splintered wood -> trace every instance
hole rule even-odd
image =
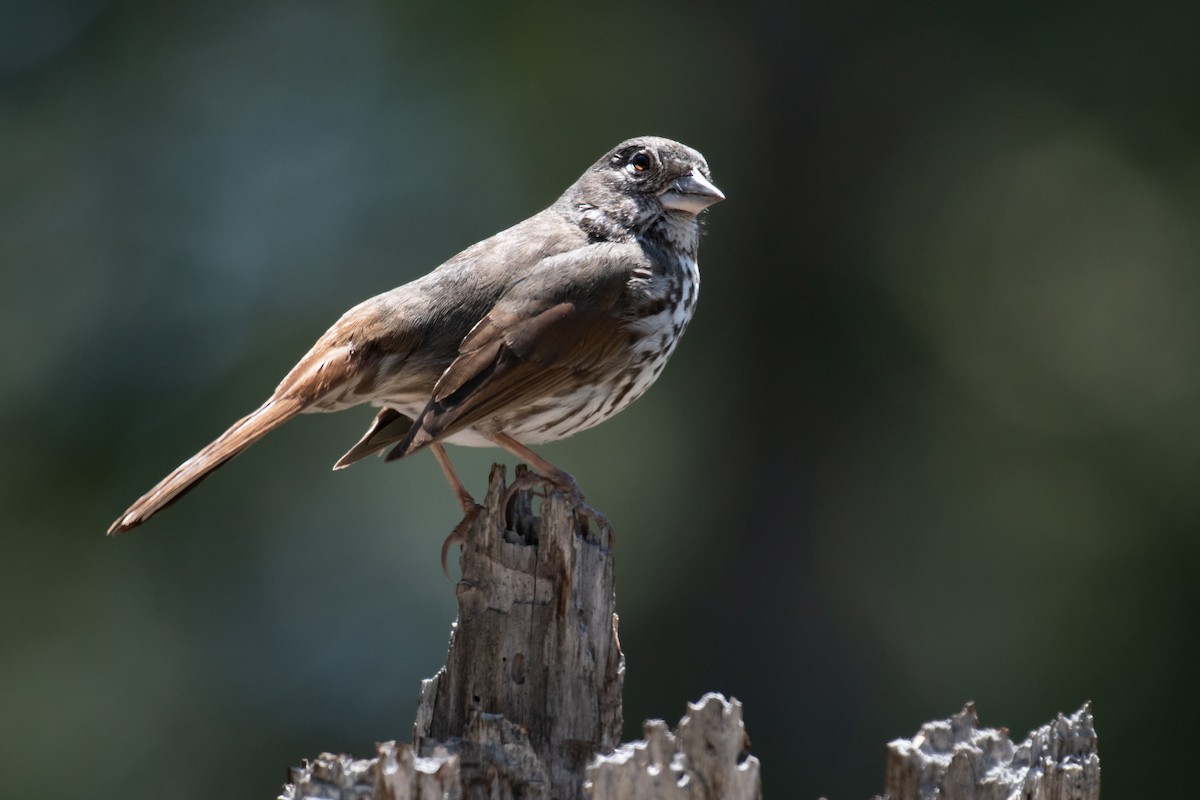
[[[729,702],[719,694],[708,694],[698,703],[690,704],[674,735],[662,721],[652,720],[644,724],[645,740],[623,745],[611,755],[600,756],[588,770],[589,796],[594,800],[755,800],[761,799],[760,770],[758,759],[747,754],[750,744],[742,720],[742,705],[735,699]]]
[[[1095,728],[1089,703],[1069,717],[1062,716],[1030,733],[1025,742],[1013,744],[1006,730],[980,729],[974,705],[970,704],[950,719],[925,724],[911,740],[896,740],[888,744],[887,797],[892,800],[1093,800],[1100,799],[1100,769]]]

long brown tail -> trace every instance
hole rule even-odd
[[[176,501],[213,471],[243,451],[259,439],[300,412],[305,404],[293,398],[272,398],[259,408],[234,424],[222,435],[179,466],[139,499],[109,527],[108,534],[113,535],[127,531],[144,522],[154,514]]]

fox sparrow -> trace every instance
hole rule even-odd
[[[451,466],[443,443],[500,447],[525,460],[592,517],[572,477],[529,449],[530,445],[561,439],[607,420],[642,394],[658,377],[693,314],[698,292],[699,213],[725,197],[711,182],[706,160],[692,148],[664,138],[642,137],[623,142],[594,164],[549,208],[461,252],[424,277],[360,303],[343,315],[284,378],[266,402],[166,476],[114,522],[108,533],[127,532],[173,502],[217,468],[298,413],[337,411],[366,403],[382,408],[366,433],[335,465],[335,469],[389,448],[388,461],[430,447],[467,514],[446,543],[461,537],[479,510]]]

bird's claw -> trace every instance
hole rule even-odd
[[[465,547],[467,534],[470,531],[483,508],[477,504],[473,504],[466,512],[464,517],[445,539],[441,549],[441,563],[444,575],[450,580],[447,564],[447,558],[449,550],[455,544]]]
[[[611,526],[606,516],[583,502],[579,502],[576,506],[576,513],[581,519],[585,533],[589,533],[589,521],[596,523],[597,528],[601,531],[606,531],[611,533]]]
[[[596,523],[601,530],[612,531],[607,517],[587,504],[582,493],[574,479],[568,474],[564,478],[548,476],[530,470],[520,472],[511,484],[507,487],[501,508],[509,508],[509,504],[518,492],[540,490],[544,498],[550,490],[556,490],[566,495],[574,508],[576,514],[582,523],[584,532],[589,532],[589,521]]]
[[[550,479],[532,471],[518,470],[518,474],[511,484],[507,487],[502,500],[501,508],[508,508],[513,499],[518,492],[541,490],[544,497],[548,488],[555,485]]]

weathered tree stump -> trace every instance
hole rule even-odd
[[[886,793],[889,800],[1057,800],[1098,800],[1100,795],[1100,769],[1095,728],[1089,704],[1069,717],[1062,716],[1030,733],[1024,742],[1014,745],[1005,729],[980,729],[974,705],[970,704],[949,719],[925,724],[911,740],[896,740],[888,744]]]
[[[325,754],[295,770],[282,798],[336,800],[458,798],[575,800],[590,797],[748,798],[759,797],[758,761],[741,755],[749,743],[741,723],[741,705],[712,694],[691,709],[674,736],[661,721],[646,723],[648,742],[627,745],[615,754],[621,732],[624,662],[617,636],[611,530],[595,524],[580,525],[569,499],[551,490],[535,515],[530,492],[517,492],[506,510],[504,469],[494,466],[481,513],[467,537],[461,560],[463,575],[457,587],[459,607],[446,666],[422,685],[412,745],[384,743],[370,760]],[[658,772],[689,788],[685,793],[612,793]],[[739,795],[705,792],[725,786],[740,786]],[[585,777],[599,788],[588,794]]]
[[[750,755],[740,702],[709,694],[690,708],[674,733],[661,720],[644,723],[645,740],[619,746],[624,661],[617,638],[611,531],[602,526],[580,526],[570,500],[551,490],[535,516],[530,492],[517,492],[506,510],[504,469],[495,466],[481,513],[467,537],[461,560],[463,576],[457,587],[459,607],[446,666],[422,685],[412,744],[383,743],[369,760],[324,754],[294,770],[281,800],[475,800],[762,800],[759,761]],[[898,740],[888,745],[887,791],[892,800],[1099,800],[1099,765],[1090,707],[1034,731],[1026,742],[1015,746],[1004,731],[979,730],[972,705],[949,720],[926,724],[913,740]]]
[[[617,636],[611,530],[598,525],[582,526],[576,519],[570,502],[561,495],[550,491],[538,516],[533,515],[529,493],[517,493],[507,512],[501,506],[505,492],[504,469],[493,467],[484,509],[463,550],[463,576],[457,587],[459,609],[446,666],[423,684],[413,739],[423,756],[439,744],[459,740],[481,714],[500,715],[522,728],[546,775],[530,782],[527,793],[546,785],[555,799],[581,796],[584,769],[595,753],[612,751],[621,739],[624,662]],[[464,790],[472,787],[471,764],[464,762]]]

